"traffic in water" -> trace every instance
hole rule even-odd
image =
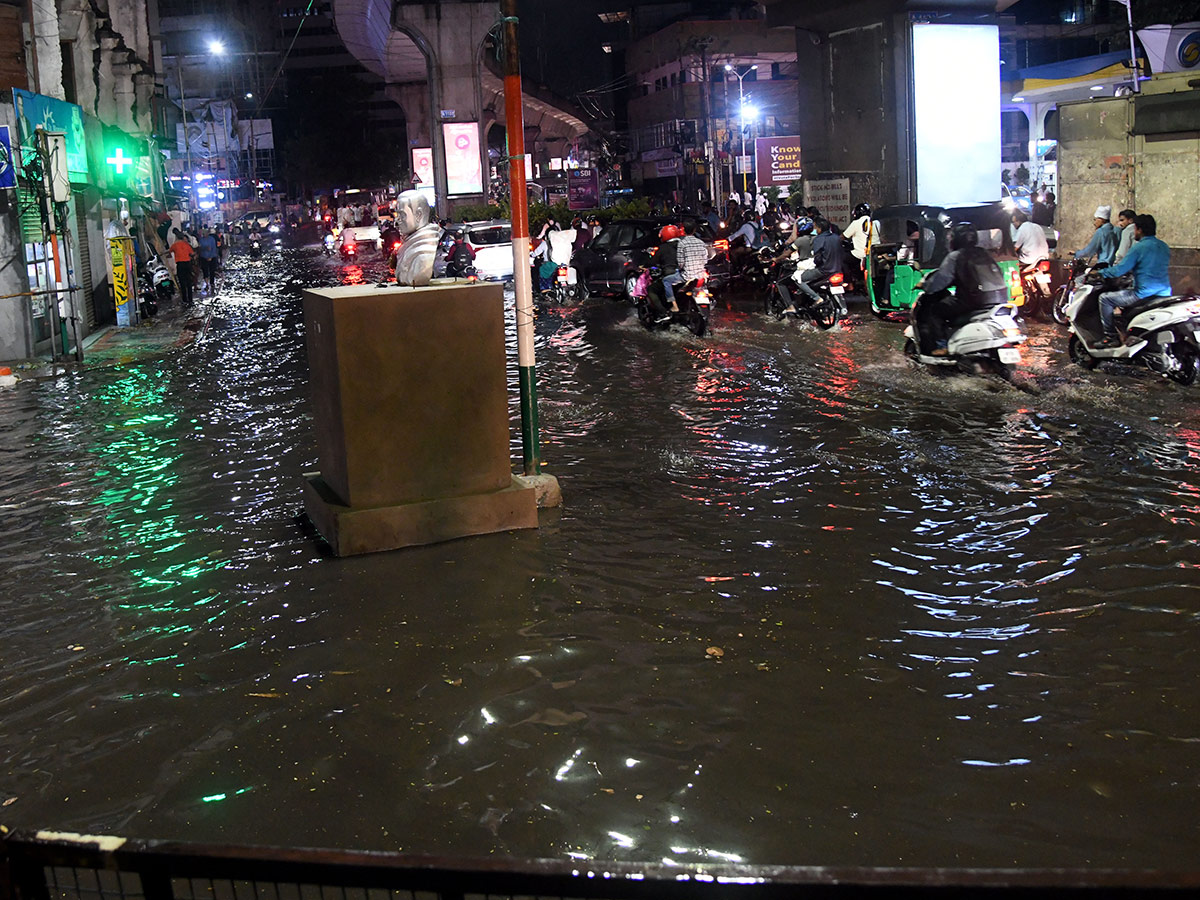
[[[1196,392],[1139,367],[1084,369],[1070,361],[1063,328],[1032,322],[1012,384],[994,377],[938,376],[904,358],[903,323],[875,319],[860,296],[833,329],[765,316],[760,301],[717,298],[707,334],[642,328],[630,306],[597,296],[573,306],[540,305],[535,330],[544,459],[565,494],[562,509],[542,511],[540,529],[358,557],[334,559],[303,515],[302,474],[318,469],[304,344],[303,287],[376,281],[377,258],[346,265],[313,246],[231,257],[202,334],[182,351],[21,383],[0,393],[0,478],[6,535],[0,602],[5,624],[0,675],[0,820],[4,825],[194,841],[373,849],[456,856],[805,865],[1186,867],[1197,839],[1200,645],[1200,421]],[[515,343],[508,292],[514,463],[520,460]]]

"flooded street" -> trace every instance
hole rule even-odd
[[[1083,371],[1067,360],[1065,331],[1034,323],[1017,386],[977,378],[929,376],[901,358],[902,325],[875,320],[859,297],[846,324],[830,333],[736,309],[717,309],[711,338],[645,333],[625,306],[596,298],[582,309],[541,309],[536,328],[544,456],[566,499],[533,531],[340,560],[329,556],[302,517],[301,473],[316,469],[299,290],[348,278],[342,267],[307,248],[231,264],[208,331],[181,353],[0,390],[0,496],[5,526],[0,657],[0,823],[152,838],[393,850],[449,855],[806,865],[1192,867],[1200,801],[1200,394],[1139,369]],[[509,371],[516,416],[515,336]]]

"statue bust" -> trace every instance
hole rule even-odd
[[[437,224],[431,222],[431,211],[428,199],[422,192],[415,190],[401,192],[397,200],[395,223],[397,230],[404,236],[397,254],[396,269],[396,279],[398,284],[421,286],[429,284],[433,271],[434,261],[441,229]]]

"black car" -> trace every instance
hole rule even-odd
[[[663,226],[680,220],[664,217],[615,220],[608,224],[584,247],[574,252],[571,261],[580,281],[591,293],[606,293],[626,297],[631,296],[627,280],[631,279],[630,269],[649,260],[659,243],[659,232]],[[714,242],[716,238],[708,222],[696,215],[683,215],[682,220],[696,223],[696,235],[708,246],[710,259],[710,279],[719,280],[723,275],[724,255],[720,254],[714,260]]]

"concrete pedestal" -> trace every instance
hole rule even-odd
[[[511,475],[502,287],[490,283],[409,288],[362,286],[305,291],[304,306],[320,472],[305,474],[305,508],[311,520],[339,557],[521,528],[537,527],[536,491]]]

